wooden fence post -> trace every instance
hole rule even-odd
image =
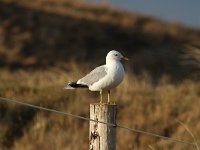
[[[89,150],[115,150],[116,148],[116,127],[92,121],[90,121],[89,134]],[[93,103],[95,104],[90,104],[90,119],[94,119],[94,120],[116,124],[117,105],[113,104],[105,104]]]

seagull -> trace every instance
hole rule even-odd
[[[112,50],[107,54],[106,59],[106,64],[101,66],[97,67],[85,76],[80,79],[76,81],[70,82],[63,88],[66,89],[70,89],[83,88],[87,88],[91,91],[99,91],[100,93],[100,103],[104,102],[103,101],[103,91],[107,91],[108,97],[108,103],[110,103],[110,90],[118,86],[122,81],[124,77],[124,68],[121,62],[121,60],[128,60],[128,58],[123,56],[121,53],[115,50]]]

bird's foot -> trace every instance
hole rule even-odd
[[[102,104],[103,102],[103,100],[101,98],[99,103]]]

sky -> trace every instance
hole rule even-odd
[[[200,29],[200,0],[86,0],[86,1],[98,3],[109,3],[114,6],[123,9],[135,12],[149,15],[154,16],[163,20],[176,22],[181,23],[187,26],[198,28]]]

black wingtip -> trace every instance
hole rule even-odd
[[[77,84],[77,81],[73,81],[75,82],[71,82],[67,84],[73,88],[88,88],[88,86],[83,84]]]

